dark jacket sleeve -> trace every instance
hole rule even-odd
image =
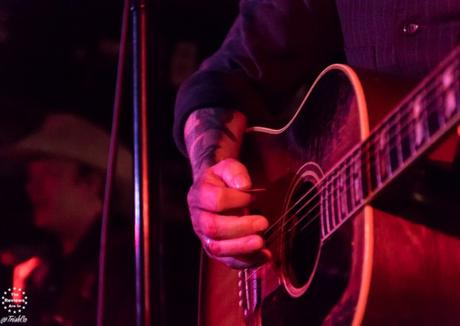
[[[185,153],[183,137],[183,129],[186,119],[192,111],[201,108],[216,107],[239,110],[246,114],[251,124],[255,122],[262,123],[272,120],[282,111],[282,105],[302,85],[309,82],[326,64],[342,59],[341,48],[342,39],[334,2],[327,0],[240,0],[240,13],[220,49],[203,63],[198,71],[183,83],[177,95],[174,128],[175,141],[181,151]]]

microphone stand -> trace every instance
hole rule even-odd
[[[147,26],[146,11],[146,0],[124,0],[123,17],[117,75],[110,146],[108,157],[101,230],[98,285],[97,312],[97,326],[103,326],[105,311],[105,286],[106,256],[108,229],[112,192],[112,186],[116,169],[116,162],[118,143],[118,133],[120,116],[124,66],[127,44],[129,9],[131,13],[132,49],[133,121],[134,140],[133,145],[134,193],[134,236],[135,258],[136,326],[151,326],[150,281],[150,261],[149,190],[148,151],[147,116]]]
[[[135,254],[136,276],[136,326],[151,325],[150,294],[150,249],[149,240],[150,236],[149,219],[150,214],[149,209],[149,182],[148,159],[147,108],[147,30],[146,7],[146,0],[132,0],[131,5],[132,25],[132,48],[133,90],[134,155],[134,196],[135,218]]]

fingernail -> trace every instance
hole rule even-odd
[[[239,189],[246,188],[250,186],[250,183],[248,179],[245,175],[241,174],[240,174],[236,176],[235,176],[233,180],[234,187]]]
[[[258,232],[261,231],[265,230],[268,226],[268,223],[266,219],[262,218],[257,218],[252,224],[254,231]]]

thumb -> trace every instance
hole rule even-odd
[[[250,188],[252,184],[247,168],[240,162],[234,159],[226,159],[221,161],[212,167],[212,171],[224,181],[227,186],[232,188],[244,190]]]

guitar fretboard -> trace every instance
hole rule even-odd
[[[327,174],[317,187],[321,198],[321,237],[324,241],[347,220],[366,204],[407,166],[424,152],[437,140],[460,121],[460,46],[416,89],[412,94],[372,131],[368,139],[359,145],[331,171]]]

